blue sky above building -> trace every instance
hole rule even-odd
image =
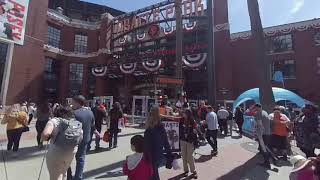
[[[260,10],[263,26],[266,27],[301,21],[307,20],[315,18],[320,18],[320,13],[319,9],[320,5],[320,0],[259,0]],[[250,29],[250,24],[248,12],[247,7],[247,0],[229,0],[229,17],[231,32],[236,32],[245,31]],[[133,11],[156,3],[164,1],[162,0],[82,0],[94,3],[104,5],[127,12]]]

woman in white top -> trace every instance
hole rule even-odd
[[[54,113],[54,118],[50,119],[47,124],[42,134],[41,139],[44,141],[49,141],[50,139],[50,143],[47,155],[46,162],[50,177],[50,180],[66,180],[67,178],[67,171],[73,159],[75,154],[77,151],[77,146],[73,148],[65,148],[57,147],[54,143],[57,136],[59,132],[59,125],[63,119],[69,120],[74,118],[73,112],[71,108],[61,106],[57,108],[56,109]]]

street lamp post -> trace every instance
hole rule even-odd
[[[256,70],[258,79],[258,83],[260,96],[260,103],[263,105],[264,109],[270,112],[275,104],[275,99],[273,94],[271,81],[270,70],[270,64],[271,64],[266,54],[265,42],[263,29],[260,16],[258,0],[247,0],[248,6],[249,15],[250,17],[251,27],[252,39],[253,37],[255,43],[256,57]]]

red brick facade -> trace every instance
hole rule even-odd
[[[48,1],[38,1],[30,0],[28,19],[25,42],[23,46],[15,45],[10,80],[7,103],[10,104],[27,100],[37,102],[45,98],[43,76],[45,69],[45,58],[50,57],[59,63],[58,88],[58,99],[61,103],[68,97],[69,81],[69,64],[74,63],[83,64],[83,78],[81,91],[83,95],[89,96],[88,88],[88,81],[90,72],[89,65],[107,64],[112,60],[111,34],[112,28],[110,28],[112,20],[108,14],[104,15],[101,22],[95,25],[84,22],[80,25],[73,21],[67,22],[65,17],[57,12],[48,11]],[[228,20],[228,8],[227,1],[215,1],[215,14],[215,23],[216,27],[215,40],[217,92],[218,100],[231,100],[236,98],[239,94],[248,89],[257,87],[257,80],[255,76],[256,71],[254,65],[254,52],[252,51],[253,41],[250,37],[243,38],[239,38],[241,34],[234,34],[230,35]],[[320,46],[315,46],[314,35],[320,31],[318,26],[300,31],[293,29],[291,32],[294,44],[293,51],[270,55],[270,60],[274,61],[291,60],[295,60],[296,66],[296,79],[285,80],[285,87],[289,89],[294,89],[305,98],[316,102],[320,102],[320,75],[318,74],[317,57],[320,57]],[[124,96],[128,96],[132,95],[131,89],[135,84],[133,77],[126,75],[123,80],[119,80],[118,84],[122,83],[122,85],[116,87],[113,80],[106,77],[95,77],[95,85],[94,96],[111,95],[117,96],[115,93]],[[57,28],[61,30],[61,38],[60,49],[55,49],[51,47],[44,47],[47,43],[47,33],[48,25]],[[77,54],[73,53],[74,47],[74,38],[76,33],[85,33],[88,37],[87,54]]]

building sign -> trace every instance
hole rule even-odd
[[[131,16],[120,19],[115,20],[113,27],[113,33],[116,34],[122,34],[145,25],[148,24],[172,19],[172,20],[176,17],[175,14],[175,10],[174,1],[171,2],[164,5],[159,4],[149,9],[144,10],[144,9],[139,10],[135,12],[133,12]],[[205,4],[204,0],[183,0],[182,3],[182,11],[183,17],[202,16],[204,16],[205,8]]]
[[[168,140],[170,147],[171,150],[179,150],[179,122],[167,121],[162,121],[162,123],[164,126],[167,134]]]
[[[0,39],[18,44],[23,45],[24,39],[25,30],[27,17],[29,0],[0,0]]]
[[[183,85],[184,82],[183,79],[169,78],[159,77],[158,79],[157,77],[157,82],[160,84],[168,84],[179,85]]]

